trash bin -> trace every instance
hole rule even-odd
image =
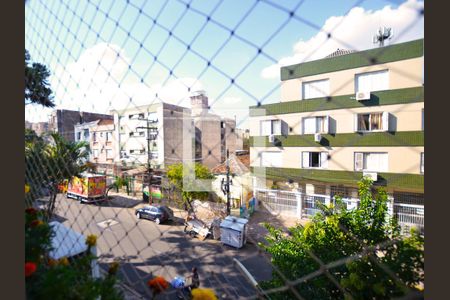
[[[243,218],[239,218],[231,216],[227,216],[220,224],[221,240],[222,243],[228,245],[238,248],[241,248],[246,243],[247,231],[247,226],[248,220]]]

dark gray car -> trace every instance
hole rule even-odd
[[[161,222],[165,222],[173,219],[173,212],[170,208],[166,206],[152,205],[147,205],[141,208],[137,209],[136,209],[135,213],[138,219],[147,219],[155,221],[156,224],[160,224]]]

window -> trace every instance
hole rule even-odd
[[[302,152],[302,167],[305,168],[327,168],[328,166],[328,153],[326,152]]]
[[[329,117],[327,116],[321,116],[319,117],[311,117],[303,118],[303,134],[326,133],[328,132]]]
[[[373,92],[371,91],[389,90],[389,81],[388,70],[384,70],[382,71],[371,72],[359,74],[355,74],[355,92],[364,91]]]
[[[355,171],[367,171],[384,172],[388,172],[388,153],[356,152],[355,153]]]
[[[97,142],[97,135],[95,131],[93,134],[93,141],[96,142]]]
[[[281,167],[282,165],[282,153],[280,152],[261,152],[260,155],[261,161],[260,166],[263,167]]]
[[[148,113],[148,120],[152,123],[156,123],[158,122],[157,113],[155,112],[152,112]]]
[[[93,156],[94,158],[98,158],[98,149],[94,149],[93,152]]]
[[[84,139],[87,140],[89,139],[89,130],[84,130]]]
[[[80,141],[81,139],[81,132],[77,132],[77,139],[75,140]]]
[[[158,152],[154,151],[151,151],[150,155],[151,159],[158,159]]]
[[[106,149],[106,158],[108,159],[112,159],[113,157],[113,153],[112,149]]]
[[[424,152],[421,152],[420,157],[420,173],[424,173]]]
[[[384,112],[382,113],[371,113],[357,114],[355,117],[355,125],[356,131],[387,131],[389,128],[389,113]]]
[[[112,132],[107,132],[106,135],[106,141],[109,142],[107,141],[112,141]]]
[[[319,80],[315,81],[305,82],[302,85],[302,99],[320,98],[323,97],[329,96],[329,81],[330,80],[327,79],[323,80]]]
[[[270,134],[280,135],[281,133],[281,120],[264,120],[262,121],[261,122],[261,135],[263,136],[272,135]]]

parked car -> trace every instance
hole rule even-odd
[[[167,206],[151,205],[147,205],[141,208],[137,209],[136,209],[135,213],[138,219],[147,219],[155,221],[156,224],[160,224],[161,222],[165,222],[169,220],[172,220],[174,215],[172,210],[168,207]]]

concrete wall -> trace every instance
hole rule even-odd
[[[194,125],[198,130],[201,136],[202,152],[202,164],[210,168],[211,168],[222,162],[222,151],[221,128],[221,120],[220,116],[215,115],[211,114],[207,114],[195,117],[194,118]]]
[[[325,79],[329,79],[330,83],[330,96],[334,96],[351,94],[355,94],[355,74],[389,69],[389,89],[395,89],[421,86],[423,82],[422,74],[423,70],[424,57],[418,58],[410,59],[388,63],[339,71],[283,81],[281,83],[281,102],[300,100],[302,97],[301,93],[302,89],[302,82]]]

